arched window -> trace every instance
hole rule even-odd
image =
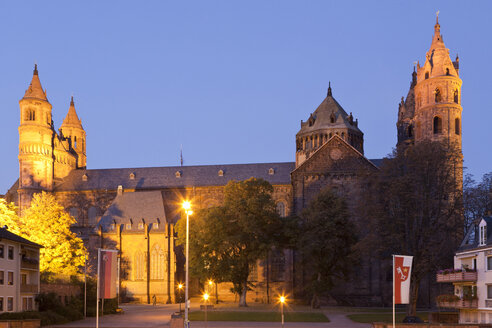
[[[157,244],[152,248],[151,255],[151,263],[150,279],[155,280],[160,280],[164,279],[165,275],[165,265],[166,259],[164,250]]]
[[[145,257],[143,252],[139,251],[135,252],[134,263],[135,264],[133,269],[134,271],[134,280],[143,280],[145,276]]]
[[[449,68],[446,68],[446,75],[450,75],[450,73]]]
[[[433,121],[433,130],[434,134],[438,134],[442,133],[442,119],[440,117],[436,116]]]
[[[345,139],[345,134],[343,131],[341,134],[341,137],[344,141]]]
[[[97,208],[95,207],[90,207],[88,211],[88,222],[90,226],[93,226],[97,224]]]
[[[285,205],[283,202],[278,202],[277,205],[277,212],[280,217],[284,217],[286,216]]]
[[[74,136],[74,147],[76,150],[77,146],[77,138],[78,137]]]
[[[442,98],[441,93],[439,89],[440,88],[436,88],[434,94],[435,92],[435,101],[436,103],[441,102]]]
[[[330,121],[331,123],[335,123],[335,115],[332,113],[330,116]]]
[[[35,119],[35,111],[31,109],[29,109],[26,113],[26,115],[25,120],[34,121]]]
[[[425,75],[425,79],[428,79],[429,77],[429,72],[426,72]]]
[[[412,138],[413,136],[413,127],[414,126],[410,125],[409,124],[407,134],[409,138]]]
[[[460,120],[461,119],[457,118],[455,120],[455,133],[456,135],[460,135]]]
[[[73,207],[72,206],[69,210],[69,212],[70,216],[74,217],[77,221],[78,219],[78,212],[79,212],[77,208]]]
[[[283,250],[273,250],[272,252],[271,265],[271,280],[274,281],[284,281],[285,279],[285,263],[286,265],[285,255]]]
[[[458,90],[455,90],[454,93],[454,101],[455,103],[459,103]]]

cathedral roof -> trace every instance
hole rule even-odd
[[[144,192],[125,192],[118,194],[102,217],[99,223],[101,225],[107,229],[110,224],[123,224],[132,223],[132,227],[136,230],[138,229],[138,223],[142,223],[142,218],[146,224],[165,223],[167,222],[166,215],[162,193],[159,191],[148,191]]]
[[[37,65],[36,64],[33,72],[33,76],[30,84],[24,95],[23,99],[30,98],[34,99],[38,99],[48,101],[45,90],[44,92],[38,75]]]
[[[297,135],[313,132],[319,130],[346,128],[362,133],[358,127],[356,122],[354,122],[352,114],[348,115],[339,103],[333,98],[331,86],[329,86],[327,96],[323,101],[311,115],[307,122],[301,122],[301,128]]]
[[[67,114],[61,126],[62,128],[65,127],[74,127],[78,128],[83,129],[81,122],[81,120],[79,119],[75,109],[73,97],[72,95],[71,99],[70,106]]]
[[[197,186],[225,186],[229,180],[239,181],[254,177],[264,179],[274,185],[290,185],[290,174],[295,168],[295,162],[285,162],[283,163],[265,163],[189,166],[134,168],[102,169],[85,170],[81,169],[72,170],[68,176],[64,178],[62,182],[55,187],[55,191],[100,190],[116,190],[120,184],[125,189],[146,190],[170,188],[179,188]]]

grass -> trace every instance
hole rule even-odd
[[[372,313],[350,314],[346,316],[354,322],[362,323],[383,322],[392,322],[392,313],[386,313],[382,312],[380,313]],[[395,318],[397,323],[401,323],[404,318],[405,318],[406,314],[404,313],[397,313]],[[417,314],[422,320],[427,321],[428,317],[428,312],[418,312]]]
[[[281,314],[278,312],[257,312],[251,311],[247,312],[243,311],[207,311],[207,321],[239,321],[262,322],[281,322]],[[286,322],[329,322],[329,320],[323,313],[315,312],[284,312]],[[191,321],[205,321],[205,311],[193,311],[195,312],[190,312],[189,317]]]

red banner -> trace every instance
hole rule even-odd
[[[410,279],[411,273],[412,262],[413,256],[408,256],[394,255],[394,288],[395,304],[408,304],[409,302]]]
[[[99,277],[100,281],[99,284],[100,298],[108,299],[116,297],[117,285],[117,251],[109,250],[102,250],[101,248],[100,253],[99,263],[100,267]]]

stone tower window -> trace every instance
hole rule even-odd
[[[446,68],[446,75],[450,75],[450,73],[449,68]]]
[[[454,101],[455,103],[459,103],[458,90],[455,90],[454,93]]]
[[[441,102],[442,98],[441,93],[439,89],[440,88],[436,88],[434,94],[435,92],[435,102],[437,103]]]
[[[413,127],[414,126],[410,125],[409,124],[407,134],[409,138],[412,138],[413,136]]]
[[[455,120],[455,133],[456,135],[460,135],[460,120],[461,119],[457,118]]]
[[[438,134],[442,133],[442,119],[440,117],[436,116],[433,121],[433,132],[434,134]]]
[[[429,72],[426,72],[425,75],[425,79],[428,79],[429,77]]]
[[[26,120],[31,121],[35,121],[35,110],[30,109],[30,110],[27,111],[26,116]]]
[[[330,117],[330,123],[335,123],[335,115],[332,113]]]

